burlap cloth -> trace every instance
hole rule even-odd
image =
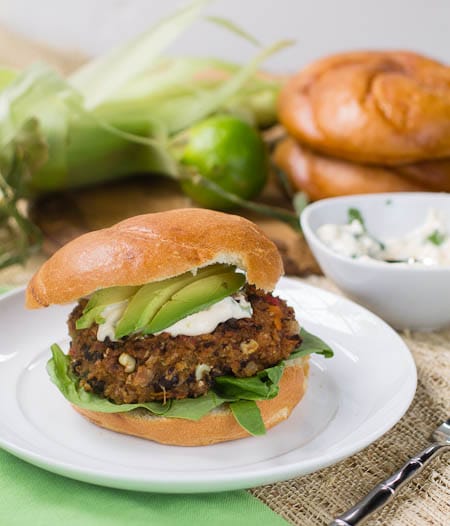
[[[394,428],[365,450],[335,465],[312,474],[287,481],[249,490],[253,495],[264,502],[292,524],[302,526],[317,526],[326,524],[361,498],[377,483],[392,473],[405,461],[427,445],[431,433],[439,423],[447,418],[450,412],[450,330],[437,333],[405,333],[401,335],[412,352],[418,369],[418,386],[416,395],[410,409]],[[409,485],[393,502],[366,524],[374,526],[386,525],[399,526],[450,525],[450,475],[449,456],[444,454]],[[27,282],[35,268],[43,261],[43,257],[36,256],[24,267],[12,267],[0,272],[0,285],[19,285]],[[308,283],[338,292],[334,286],[324,278],[311,277],[306,279]]]

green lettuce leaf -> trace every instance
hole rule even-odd
[[[216,394],[214,391],[210,390],[207,394],[197,398],[189,398],[171,401],[170,409],[163,414],[166,417],[180,418],[192,420],[198,420],[220,405],[227,401]]]
[[[166,413],[169,409],[169,405],[166,407],[157,402],[152,402],[141,404],[124,404],[118,405],[85,390],[78,385],[78,379],[72,372],[70,368],[70,357],[64,354],[60,347],[56,344],[51,345],[52,357],[47,364],[47,371],[52,381],[58,388],[68,401],[80,407],[94,411],[105,412],[126,412],[141,407],[146,409],[155,414],[162,415]]]
[[[278,384],[282,375],[284,368],[284,362],[279,362],[281,363],[271,368],[266,369],[256,374],[255,376],[246,378],[239,378],[232,376],[222,376],[215,378],[214,390],[223,397],[230,400],[260,400],[273,398],[278,395],[279,388]]]
[[[225,395],[220,394],[211,389],[206,395],[194,399],[172,400],[164,404],[157,402],[130,404],[116,404],[93,393],[86,392],[79,384],[77,377],[73,374],[70,368],[70,357],[64,354],[58,344],[51,345],[52,356],[47,365],[47,371],[52,381],[70,403],[92,411],[105,412],[127,412],[139,408],[143,408],[155,415],[173,418],[181,418],[197,421],[214,409],[227,402],[231,402],[230,407],[238,423],[251,434],[255,435],[264,434],[265,430],[259,410],[254,401],[260,399],[273,398],[278,392],[278,382],[281,377],[284,366],[280,365],[266,370],[258,374],[258,378],[242,378],[232,382],[227,381],[232,377],[220,377],[227,379],[223,382]],[[260,397],[255,393],[261,392]]]
[[[160,402],[153,402],[133,404],[116,404],[93,393],[89,393],[79,386],[78,378],[72,373],[70,366],[70,357],[64,354],[60,347],[55,344],[51,346],[52,356],[47,365],[47,371],[52,381],[58,388],[67,400],[73,404],[89,410],[101,412],[125,412],[140,408],[146,409],[155,415],[176,418],[181,418],[197,421],[214,409],[228,402],[234,417],[238,423],[252,435],[261,435],[265,433],[263,421],[258,407],[255,401],[274,398],[279,393],[279,383],[284,370],[285,364],[281,362],[275,366],[264,370],[249,378],[239,378],[231,376],[223,376],[215,378],[214,386],[207,394],[197,398],[189,398],[181,400],[171,400],[164,404]],[[290,355],[289,359],[296,359],[313,353],[317,353],[329,358],[333,356],[333,352],[329,346],[319,338],[302,329],[300,334],[302,338],[302,344]]]
[[[302,340],[301,344],[289,357],[290,360],[300,358],[308,355],[313,353],[322,355],[326,358],[331,358],[334,354],[331,348],[321,339],[302,328],[300,334]]]
[[[210,392],[203,396],[195,399],[175,400],[163,404],[159,402],[152,402],[132,404],[116,404],[93,393],[87,392],[78,385],[78,380],[70,369],[70,357],[65,355],[58,344],[51,345],[52,356],[47,365],[47,371],[52,381],[70,403],[89,410],[108,413],[125,412],[140,408],[144,408],[154,414],[160,416],[198,420],[216,407],[222,404],[224,400],[217,396],[214,392]]]
[[[267,432],[259,409],[255,401],[249,400],[241,400],[230,403],[230,408],[235,419],[244,429],[254,436],[263,435]]]

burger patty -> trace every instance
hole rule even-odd
[[[248,285],[243,291],[253,307],[253,317],[238,320],[232,319],[218,325],[212,333],[195,336],[172,336],[165,332],[158,335],[131,335],[118,341],[111,341],[107,337],[104,342],[97,340],[97,324],[82,330],[75,329],[75,322],[82,314],[86,301],[81,301],[70,315],[68,322],[70,335],[72,339],[70,352],[72,372],[80,379],[81,388],[119,404],[196,397],[206,393],[211,387],[216,376],[231,375],[238,377],[248,377],[287,358],[300,343],[299,326],[295,319],[293,310],[284,301]]]

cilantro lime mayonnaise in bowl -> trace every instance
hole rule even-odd
[[[434,330],[450,325],[450,194],[440,193],[391,193],[349,196],[322,200],[307,206],[301,216],[302,227],[306,238],[325,275],[349,296],[367,307],[398,329]]]

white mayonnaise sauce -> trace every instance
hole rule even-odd
[[[202,334],[212,333],[219,324],[232,318],[236,319],[249,318],[253,315],[251,304],[241,295],[237,296],[227,297],[204,310],[188,316],[162,331],[168,333],[172,336],[184,335],[189,336],[196,336]]]
[[[400,263],[430,265],[450,265],[450,238],[444,213],[430,208],[424,224],[402,237],[378,241],[366,231],[364,225],[357,219],[346,225],[326,224],[321,226],[317,231],[318,237],[328,246],[337,253],[353,258],[374,259],[389,263]]]
[[[251,317],[253,313],[251,305],[246,299],[244,295],[239,294],[232,297],[228,297],[216,303],[204,310],[186,317],[160,332],[167,332],[173,336],[183,335],[192,336],[203,334],[211,333],[219,324],[232,318],[239,319]],[[118,341],[115,337],[115,329],[127,306],[128,300],[108,305],[102,312],[101,316],[105,319],[105,323],[99,324],[97,332],[97,339],[103,342],[107,336],[112,341]]]
[[[118,341],[115,337],[115,329],[118,322],[122,316],[127,306],[128,300],[120,302],[111,304],[105,307],[100,316],[105,319],[105,323],[99,324],[97,332],[97,341],[104,341],[107,336],[112,341]]]

